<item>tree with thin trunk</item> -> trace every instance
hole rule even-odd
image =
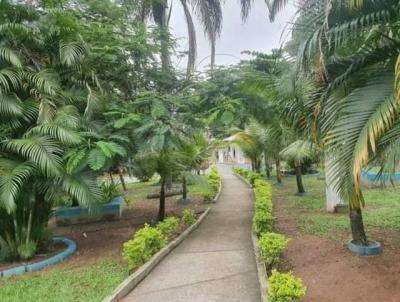
[[[296,179],[297,189],[297,194],[302,195],[306,192],[304,188],[302,176],[302,164],[304,160],[308,158],[312,158],[315,153],[315,149],[313,145],[310,141],[301,140],[297,140],[288,146],[280,152],[280,156],[285,160],[294,162]]]

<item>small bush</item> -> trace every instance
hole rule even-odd
[[[254,191],[255,195],[255,213],[253,219],[253,229],[255,233],[256,233],[258,237],[263,233],[270,232],[272,231],[273,224],[272,207],[272,189],[269,183],[265,181],[260,179],[255,179],[255,187]]]
[[[103,203],[107,203],[111,201],[114,198],[121,195],[121,191],[119,189],[117,184],[113,183],[110,183],[104,182],[101,184],[102,196],[102,201]]]
[[[301,279],[296,277],[291,273],[280,273],[275,270],[273,270],[271,275],[268,280],[268,295],[272,302],[290,302],[304,297],[306,293],[306,288],[303,283]]]
[[[204,200],[204,201],[209,202],[213,200],[214,196],[215,195],[211,192],[204,192],[201,194]]]
[[[162,234],[167,241],[170,241],[177,233],[179,223],[179,219],[175,217],[171,217],[167,218],[158,224],[157,225],[157,229],[161,231]]]
[[[255,185],[255,181],[259,179],[262,179],[262,175],[260,173],[250,172],[249,172],[247,176],[247,180],[249,181],[252,186],[254,186]]]
[[[221,179],[219,175],[218,170],[216,166],[213,166],[210,171],[210,172],[208,176],[208,182],[213,191],[216,193],[219,189]]]
[[[193,225],[196,221],[196,217],[195,212],[191,209],[185,209],[183,212],[183,217],[182,215],[181,221],[184,225],[188,226]]]
[[[261,251],[262,257],[267,267],[268,268],[272,268],[271,267],[279,262],[281,254],[287,245],[289,241],[284,235],[269,232],[267,233],[263,233],[260,238],[258,242]]]
[[[143,228],[136,232],[133,238],[123,244],[123,257],[128,263],[130,269],[136,269],[147,261],[155,254],[165,246],[167,242],[164,236],[161,231],[157,228],[153,228],[146,224]]]

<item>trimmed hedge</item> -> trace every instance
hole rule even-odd
[[[294,276],[291,272],[287,273],[281,273],[275,270],[269,270],[280,262],[280,257],[289,240],[283,235],[272,232],[273,228],[273,219],[272,188],[270,184],[262,179],[262,175],[235,166],[232,171],[248,180],[250,184],[254,187],[255,201],[255,209],[253,219],[253,229],[258,238],[258,244],[269,276],[268,281],[268,296],[270,302],[290,302],[304,297],[306,293],[306,288],[301,279]]]
[[[129,266],[129,269],[133,270],[144,264],[147,261],[167,244],[167,241],[160,229],[151,227],[146,224],[143,228],[136,232],[133,238],[123,244],[123,257],[127,262]]]
[[[127,262],[130,270],[135,270],[149,260],[164,247],[178,234],[179,226],[182,225],[190,226],[197,220],[193,210],[186,209],[183,213],[183,216],[181,220],[175,217],[169,217],[159,223],[154,227],[152,227],[147,224],[135,233],[132,239],[129,240],[123,244],[123,249],[122,256]]]
[[[259,173],[254,172],[238,167],[234,167],[233,169],[234,173],[235,173],[242,176],[243,177],[254,187],[255,185],[255,181],[263,178],[263,175]]]
[[[209,175],[208,176],[208,183],[212,189],[214,194],[215,194],[218,192],[221,180],[220,176],[219,175],[218,168],[215,166],[213,166],[210,171]]]
[[[255,186],[254,190],[255,196],[255,211],[253,219],[253,229],[256,235],[260,237],[262,233],[267,232],[271,232],[273,227],[272,204],[272,190],[271,185],[267,182],[260,179],[255,179]]]
[[[266,233],[262,233],[260,238],[258,242],[261,252],[262,258],[266,265],[267,269],[271,268],[280,262],[280,257],[283,251],[286,247],[289,240],[283,235],[275,233],[270,232]]]
[[[290,302],[305,297],[306,292],[306,288],[303,283],[301,279],[294,276],[291,272],[287,273],[281,273],[275,270],[273,270],[271,275],[268,280],[268,294],[271,302]]]

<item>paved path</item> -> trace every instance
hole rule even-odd
[[[251,189],[233,175],[228,167],[222,165],[219,170],[222,177],[223,185],[222,194],[218,202],[197,230],[192,233],[184,242],[167,256],[123,301],[128,302],[218,302],[222,301],[235,302],[260,302],[259,285],[251,238],[252,197]]]

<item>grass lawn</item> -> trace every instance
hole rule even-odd
[[[78,268],[68,269],[64,264],[62,269],[52,269],[52,271],[45,273],[38,273],[12,278],[0,280],[0,301],[5,302],[22,302],[26,301],[45,302],[94,302],[100,301],[108,294],[122,281],[128,276],[128,270],[121,264],[113,260],[105,260],[93,265],[85,265]]]
[[[280,189],[276,189],[276,194],[282,193],[287,194],[290,203],[299,213],[297,220],[299,229],[304,232],[310,234],[324,236],[334,239],[338,237],[338,231],[350,233],[349,219],[347,213],[337,214],[330,214],[325,211],[325,185],[324,181],[312,176],[305,176],[304,182],[307,193],[305,196],[294,196],[293,193],[296,192],[296,185],[294,177],[285,178],[284,183],[284,187]],[[384,188],[364,189],[364,193],[366,205],[363,212],[365,225],[368,233],[383,230],[389,230],[400,231],[400,188],[390,188]]]

